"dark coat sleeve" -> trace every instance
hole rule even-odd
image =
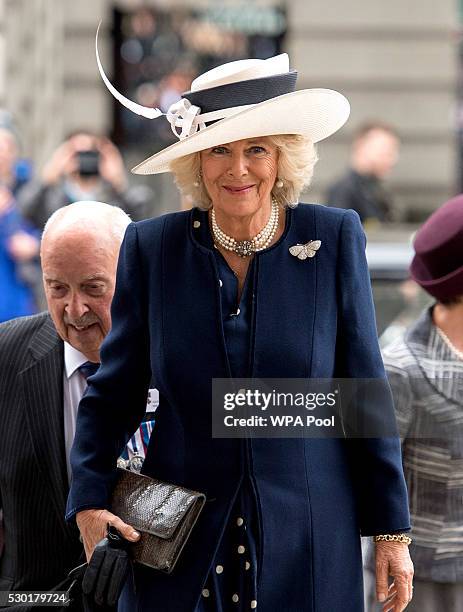
[[[68,520],[81,510],[88,508],[108,508],[110,495],[116,476],[116,462],[127,441],[137,428],[145,413],[147,394],[151,375],[149,354],[147,300],[147,288],[141,267],[136,226],[132,223],[127,229],[119,257],[115,295],[111,306],[112,328],[101,348],[101,365],[97,373],[88,379],[89,386],[79,405],[74,443],[71,452],[72,483],[68,499],[66,516]]]
[[[346,209],[354,208],[355,202],[355,195],[353,192],[353,187],[352,183],[347,176],[340,179],[332,185],[329,188],[326,195],[326,201],[329,206]]]
[[[381,396],[377,401],[374,397],[364,408],[370,420],[377,417],[378,429],[370,428],[363,437],[347,440],[359,512],[361,532],[363,536],[410,530],[410,522],[407,493],[403,471],[399,437],[395,433],[395,421],[394,408],[379,348],[369,274],[365,254],[365,237],[357,214],[353,211],[346,211],[341,229],[338,258],[338,293],[339,313],[336,354],[337,376],[342,378],[365,379],[377,379],[378,392]],[[372,437],[372,429],[380,435],[383,424],[385,428],[385,436]]]

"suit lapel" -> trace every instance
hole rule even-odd
[[[50,498],[56,511],[63,518],[68,487],[65,458],[63,400],[63,343],[57,334],[51,319],[47,318],[32,340],[29,346],[31,357],[31,364],[20,373],[25,403],[26,425],[29,430],[38,465],[43,474],[45,484],[48,486]]]

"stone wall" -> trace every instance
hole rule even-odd
[[[403,139],[400,160],[389,181],[400,216],[405,219],[422,216],[455,192],[456,184],[456,104],[457,54],[456,34],[458,17],[456,3],[452,1],[417,0],[361,1],[351,2],[315,0],[291,0],[288,4],[290,11],[291,34],[287,45],[295,66],[303,67],[301,85],[305,87],[327,87],[341,90],[351,102],[352,112],[348,123],[339,133],[319,146],[320,159],[309,199],[324,202],[324,193],[329,182],[342,171],[348,161],[350,138],[356,127],[365,120],[380,119],[395,126]]]
[[[64,77],[63,57],[64,37],[64,2],[44,0],[0,0],[0,105],[13,113],[21,134],[24,154],[41,164],[60,139],[66,127],[66,120],[63,103]]]

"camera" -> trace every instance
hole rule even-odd
[[[78,172],[81,176],[86,177],[97,176],[99,175],[99,171],[100,155],[98,151],[92,150],[86,151],[81,151],[77,153],[78,163]]]

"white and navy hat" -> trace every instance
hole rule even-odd
[[[192,82],[191,90],[182,94],[181,100],[171,105],[165,114],[156,108],[145,107],[129,100],[115,89],[106,76],[100,61],[96,38],[96,55],[99,70],[104,83],[117,100],[134,113],[152,119],[164,116],[169,122],[179,141],[148,158],[131,170],[137,174],[156,174],[170,171],[170,163],[180,157],[228,142],[263,136],[285,134],[300,134],[308,137],[315,143],[329,136],[341,128],[348,119],[350,108],[348,100],[337,91],[317,88],[295,91],[297,72],[289,69],[289,58],[286,53],[265,60],[247,59],[226,63],[199,76]]]

